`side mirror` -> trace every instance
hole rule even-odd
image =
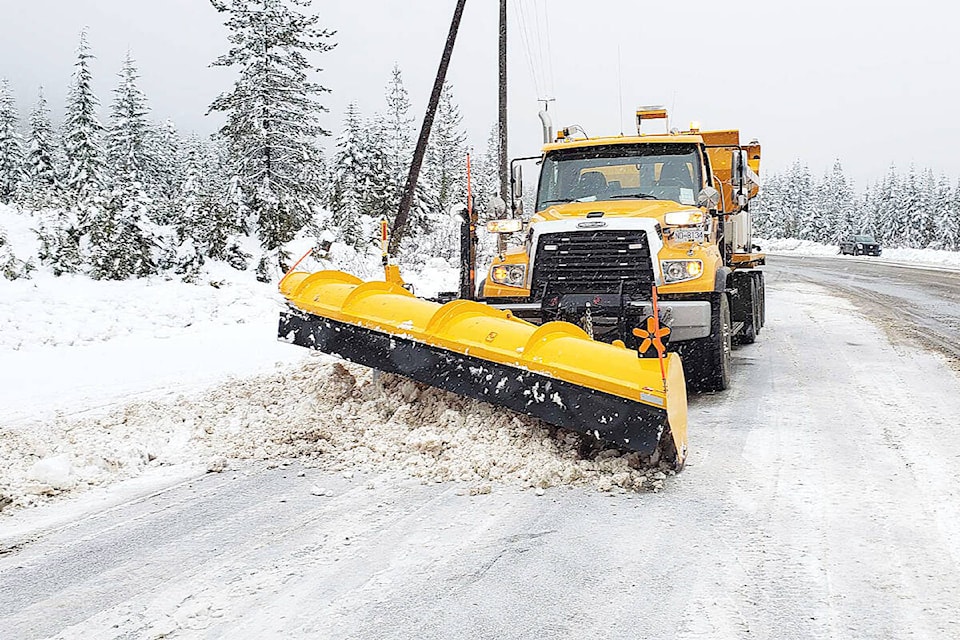
[[[511,182],[512,190],[514,199],[519,199],[523,194],[523,185],[522,166],[518,164],[512,169]]]
[[[734,149],[731,154],[731,172],[730,183],[736,191],[743,185],[744,176],[744,169],[746,165],[746,153],[738,149]]]
[[[720,202],[721,196],[720,192],[713,187],[707,186],[700,191],[698,195],[698,204],[711,210],[715,210]]]
[[[499,196],[495,195],[488,200],[488,205],[498,219],[505,216],[507,210],[507,206],[503,199]]]

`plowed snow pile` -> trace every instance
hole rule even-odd
[[[638,457],[605,450],[589,460],[578,456],[579,436],[550,429],[536,420],[389,375],[376,378],[369,369],[311,358],[307,363],[266,375],[231,381],[202,393],[163,400],[137,402],[100,417],[65,419],[0,433],[0,491],[17,505],[26,506],[44,500],[46,496],[139,475],[146,467],[184,463],[208,464],[218,471],[229,458],[280,462],[294,458],[308,465],[339,471],[390,473],[432,481],[461,481],[470,492],[489,492],[491,482],[508,482],[543,488],[566,484],[587,484],[604,491],[660,489],[665,475],[658,470],[638,470]]]

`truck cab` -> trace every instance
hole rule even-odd
[[[568,128],[543,147],[533,215],[527,220],[497,221],[487,227],[496,233],[513,234],[514,246],[502,250],[492,262],[481,292],[484,301],[537,324],[559,319],[578,324],[594,338],[635,348],[640,345],[634,331],[653,315],[654,290],[659,300],[659,321],[671,329],[668,348],[680,353],[692,389],[721,390],[729,383],[730,351],[734,342],[752,342],[763,323],[763,255],[753,248],[748,203],[758,193],[760,145],[740,145],[738,131],[700,131],[698,127],[658,134],[644,134],[644,120],[667,118],[663,108],[637,110],[638,135],[594,138],[574,137]],[[522,185],[515,175],[514,186]]]

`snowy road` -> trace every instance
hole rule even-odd
[[[865,314],[883,320],[887,326],[927,341],[928,345],[960,361],[960,271],[933,267],[911,266],[896,266],[869,258],[791,257],[778,255],[770,258],[770,268],[795,279],[822,284],[842,292],[855,301]]]
[[[859,293],[851,301],[829,293],[846,277],[824,268],[799,272],[795,260],[773,258],[768,272],[768,324],[756,344],[737,350],[733,390],[692,399],[689,466],[660,493],[631,494],[564,487],[548,489],[543,497],[509,484],[494,484],[491,494],[468,496],[459,484],[391,480],[394,475],[334,475],[311,469],[246,466],[236,473],[210,474],[72,522],[0,554],[0,638],[460,638],[960,638],[960,381],[943,359],[906,338],[894,340],[861,314],[871,312]],[[311,495],[318,484],[330,495]]]

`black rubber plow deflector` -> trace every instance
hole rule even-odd
[[[590,435],[615,445],[647,455],[653,453],[668,425],[666,410],[579,385],[515,367],[451,351],[412,340],[296,310],[281,312],[278,333],[280,340],[333,355],[355,363],[402,376],[460,395],[502,406],[540,419],[552,425]]]

